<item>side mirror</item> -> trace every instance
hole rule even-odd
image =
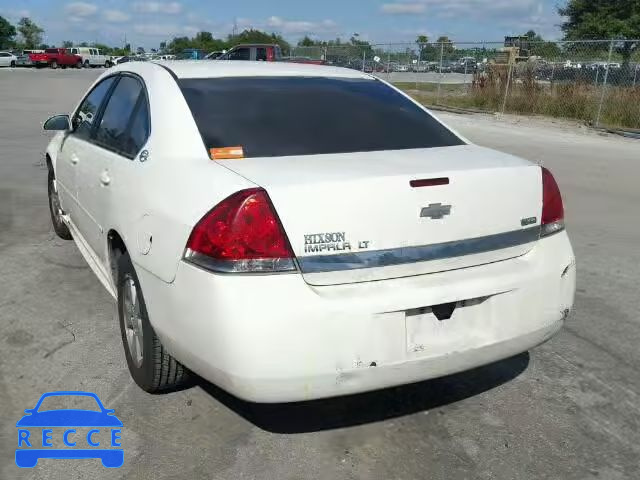
[[[71,129],[71,127],[69,115],[58,115],[51,117],[45,122],[43,126],[44,130],[55,131],[66,131]]]

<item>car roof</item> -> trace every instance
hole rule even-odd
[[[371,76],[362,72],[347,68],[284,62],[266,62],[223,60],[174,60],[152,61],[169,69],[177,78],[206,78],[274,76],[354,78],[371,79]]]

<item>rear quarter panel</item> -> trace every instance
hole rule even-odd
[[[112,190],[105,232],[115,230],[123,239],[134,264],[145,269],[166,282],[172,282],[193,226],[214,206],[233,192],[255,185],[238,175],[210,160],[189,109],[176,82],[167,71],[151,63],[136,62],[123,65],[116,69],[133,71],[143,77],[147,89],[151,119],[151,135],[143,149],[148,151],[147,161],[141,161],[139,154],[132,160],[119,158],[111,164]]]

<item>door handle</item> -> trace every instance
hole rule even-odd
[[[109,185],[111,181],[108,171],[106,171],[106,170],[102,172],[100,176],[100,182],[105,186]]]
[[[79,157],[75,154],[71,154],[70,158],[71,164],[76,165],[79,161]]]

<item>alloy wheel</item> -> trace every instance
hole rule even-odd
[[[124,280],[123,291],[123,303],[122,303],[126,342],[132,360],[136,367],[140,368],[143,362],[143,326],[137,284],[131,275],[127,274]]]

